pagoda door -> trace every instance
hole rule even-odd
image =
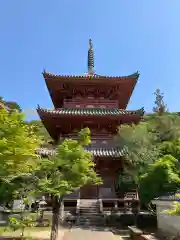
[[[102,198],[116,198],[116,195],[114,185],[114,180],[113,176],[102,176],[103,184],[99,186],[99,197]]]
[[[83,187],[82,187],[80,191],[80,198],[83,199],[94,199],[98,198],[98,186],[96,185],[87,185]]]

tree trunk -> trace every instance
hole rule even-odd
[[[57,240],[58,236],[58,231],[59,219],[60,209],[62,198],[57,197],[59,196],[54,196],[52,202],[52,220],[51,235],[51,240]]]
[[[26,229],[22,228],[21,235],[21,240],[25,239],[24,238],[24,230]]]

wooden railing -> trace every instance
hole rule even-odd
[[[110,134],[108,136],[107,133],[98,133],[100,134],[96,133],[98,134],[91,135],[91,140],[106,140],[104,141],[109,140],[114,140],[115,138],[115,136]],[[67,138],[78,139],[77,133],[71,133],[73,134],[69,134],[61,136],[61,138]]]
[[[87,105],[91,106],[90,105],[95,107],[96,108],[118,108],[118,102],[116,100],[100,99],[72,99],[70,100],[66,99],[65,101],[64,99],[63,106],[65,108],[85,108],[89,106]]]
[[[91,144],[88,145],[88,147],[95,148],[105,148],[109,149],[119,147],[119,144],[113,139],[109,139],[111,138],[107,139],[101,138],[97,139],[95,138],[91,138]],[[77,137],[70,137],[69,135],[69,138],[71,138],[76,140],[79,138]],[[65,138],[61,138],[61,142],[62,141],[67,138],[68,138],[68,137],[63,137]]]

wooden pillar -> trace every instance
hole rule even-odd
[[[97,199],[99,199],[100,198],[99,193],[99,185],[96,185],[97,189],[96,192],[97,190]]]

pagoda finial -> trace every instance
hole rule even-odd
[[[93,39],[89,39],[89,49],[93,49],[92,40]]]
[[[89,43],[88,58],[88,73],[89,75],[93,75],[94,73],[94,53],[93,48],[92,41],[93,40],[89,39]]]

